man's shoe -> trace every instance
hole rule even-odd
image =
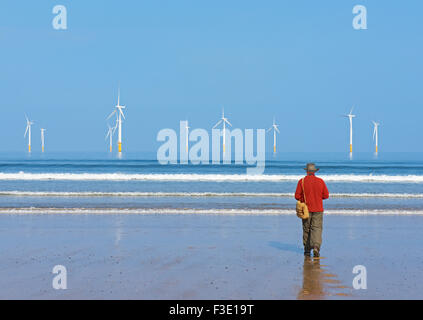
[[[313,250],[313,257],[320,257],[319,248],[315,247]]]
[[[304,249],[304,256],[309,257],[311,256],[311,249],[306,247]]]

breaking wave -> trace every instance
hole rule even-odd
[[[290,198],[295,195],[292,193],[259,193],[237,192],[230,193],[226,192],[218,193],[220,192],[94,192],[90,191],[78,192],[67,192],[45,191],[0,191],[0,196],[33,197],[279,197]],[[356,193],[333,193],[329,196],[337,198],[423,198],[423,193]]]
[[[182,208],[178,209],[172,208],[39,208],[32,207],[28,208],[0,208],[0,214],[91,214],[97,214],[101,215],[114,214],[132,214],[136,215],[149,214],[163,215],[168,214],[217,215],[290,215],[295,216],[295,211],[290,209],[194,209]],[[423,215],[423,210],[375,209],[333,209],[325,211],[325,214],[334,215]]]
[[[158,181],[201,182],[282,182],[297,181],[304,176],[301,175],[258,175],[236,174],[136,174],[114,173],[28,173],[24,172],[12,173],[0,173],[0,180],[59,180],[82,181]],[[374,175],[370,174],[366,175],[352,174],[345,175],[341,174],[335,174],[331,175],[321,175],[320,177],[329,182],[349,182],[372,183],[423,183],[423,175]]]

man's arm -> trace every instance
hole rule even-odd
[[[324,181],[322,180],[323,185],[322,198],[323,199],[328,199],[329,197],[329,192],[327,187]]]
[[[301,180],[300,180],[297,185],[296,191],[295,194],[295,199],[298,200],[302,200],[303,198],[303,192],[301,182]]]

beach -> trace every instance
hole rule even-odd
[[[324,239],[321,251],[321,259],[303,259],[300,219],[293,215],[152,214],[0,214],[1,241],[0,298],[5,299],[423,299],[421,269],[423,262],[423,249],[420,245],[423,217],[419,215],[346,215],[329,214],[324,216]],[[54,265],[64,265],[67,271],[67,290],[57,290],[52,287]],[[355,290],[352,285],[354,275],[352,271],[355,265],[364,265],[367,271],[367,289]]]

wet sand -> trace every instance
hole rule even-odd
[[[150,215],[93,215],[49,214],[20,215],[0,214],[0,299],[269,299],[423,299],[423,279],[421,275],[423,263],[422,230],[423,216],[352,216],[328,215],[324,217],[324,241],[320,259],[304,259],[301,243],[301,221],[295,216]],[[65,265],[68,274],[66,290],[55,290],[52,286],[52,270],[55,265]],[[364,265],[367,270],[367,290],[352,289],[354,265]]]

